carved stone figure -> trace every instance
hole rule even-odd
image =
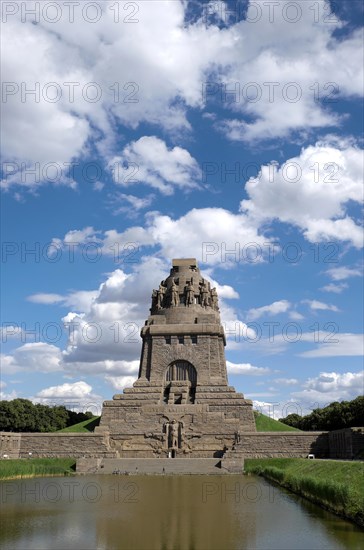
[[[152,297],[151,311],[153,314],[156,310],[158,306],[158,291],[154,289],[153,288]]]
[[[195,292],[194,287],[192,281],[190,282],[188,282],[186,288],[185,286],[186,298],[186,306],[193,305],[195,301]]]
[[[205,307],[209,306],[209,293],[207,285],[205,281],[204,281],[201,287],[200,292],[200,296],[201,306]]]
[[[163,307],[164,298],[166,290],[166,288],[161,284],[160,283],[159,288],[157,294],[157,308],[160,309]]]
[[[168,449],[176,450],[182,448],[184,439],[183,430],[184,422],[179,422],[174,419],[174,420],[166,422],[163,427],[163,433],[162,438],[166,443]]]
[[[173,280],[171,288],[171,304],[172,306],[176,306],[179,305],[179,292],[178,287],[175,282],[174,280]]]
[[[214,308],[212,309],[218,310],[218,296],[217,292],[216,287],[215,287],[211,289],[211,306]]]
[[[170,443],[169,447],[173,449],[177,449],[178,448],[179,438],[179,426],[175,419],[169,425]]]

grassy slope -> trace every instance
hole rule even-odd
[[[71,458],[34,458],[30,459],[20,459],[0,460],[0,479],[6,479],[37,476],[68,475],[74,473],[75,467],[75,459]]]
[[[267,416],[261,413],[255,413],[255,417],[256,427],[257,431],[261,432],[270,431],[301,431],[282,423]]]
[[[281,485],[313,501],[338,514],[353,520],[360,525],[364,527],[364,462],[337,461],[331,460],[312,460],[292,458],[287,459],[246,459],[245,464],[245,471],[249,473],[255,473],[277,482]]]
[[[100,417],[95,417],[79,423],[78,423],[58,431],[58,433],[61,432],[82,432],[86,433],[93,432],[95,427],[99,425]]]
[[[268,431],[300,431],[295,428],[286,425],[265,415],[260,413],[255,414],[256,427],[257,431],[261,432]],[[58,431],[61,432],[92,432],[97,425],[98,427],[99,423],[100,417],[94,417],[93,419],[84,421],[80,423],[70,426]]]

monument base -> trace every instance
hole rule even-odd
[[[208,392],[206,387],[196,387],[196,404],[151,404],[147,402],[148,388],[142,393],[140,387],[131,388],[124,394],[118,395],[112,400],[104,403],[100,425],[94,433],[108,433],[110,448],[121,458],[221,458],[227,450],[232,448],[242,434],[254,430],[255,426],[251,403],[229,386],[214,386],[214,391]]]

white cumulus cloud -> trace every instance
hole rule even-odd
[[[363,156],[361,150],[352,144],[342,143],[335,146],[325,142],[321,142],[303,149],[298,157],[293,157],[280,166],[276,163],[262,166],[258,177],[250,178],[245,187],[249,198],[241,201],[241,210],[257,223],[276,219],[299,227],[306,239],[312,242],[331,241],[347,241],[356,248],[361,248],[363,244],[363,234],[362,227],[347,215],[347,206],[350,201],[361,205],[362,195]],[[334,274],[336,267],[327,272]]]
[[[324,311],[324,310],[338,312],[339,310],[336,306],[332,304],[328,304],[317,300],[304,300],[303,303],[307,303],[311,310],[315,311],[319,310]]]
[[[197,162],[186,149],[176,146],[169,150],[164,141],[155,136],[145,136],[126,145],[120,156],[115,156],[110,163],[114,180],[118,184],[126,187],[139,183],[149,185],[167,195],[172,194],[175,187],[186,191],[197,188],[200,177],[200,170]]]
[[[260,367],[255,366],[248,363],[240,363],[238,364],[227,361],[227,370],[229,374],[237,374],[257,376],[262,376],[271,372],[270,368]]]
[[[280,300],[268,305],[257,308],[253,308],[248,311],[247,316],[248,318],[253,320],[257,319],[266,314],[271,316],[276,315],[287,312],[291,306],[290,302],[286,300]]]
[[[36,186],[47,180],[46,168],[48,163],[56,163],[62,172],[55,182],[76,186],[67,173],[67,164],[84,158],[95,144],[105,165],[115,156],[118,126],[135,129],[145,122],[175,137],[190,131],[189,110],[206,108],[206,115],[214,116],[214,101],[227,108],[225,119],[213,122],[228,138],[250,142],[286,136],[293,132],[340,124],[341,116],[330,99],[359,97],[362,93],[362,34],[358,29],[337,38],[333,33],[345,25],[339,21],[328,24],[320,17],[316,22],[309,2],[295,3],[299,18],[295,25],[284,14],[292,8],[292,2],[284,0],[277,6],[259,5],[262,14],[254,21],[241,18],[220,28],[216,20],[207,25],[205,17],[193,22],[187,20],[188,3],[183,0],[135,3],[137,24],[122,24],[132,4],[126,0],[115,3],[110,1],[92,3],[101,15],[92,23],[85,18],[80,4],[74,3],[74,21],[64,3],[59,2],[61,18],[55,23],[42,16],[41,3],[29,1],[23,6],[40,11],[39,24],[33,24],[34,16],[22,17],[22,7],[3,24],[3,80],[7,83],[5,108],[3,113],[4,157],[13,165],[3,183],[6,187],[13,184]],[[197,169],[187,151],[178,146],[168,151],[157,143],[156,153],[167,161],[166,174],[158,163],[153,175],[154,162],[146,163],[140,174],[152,185],[169,193],[174,185],[186,187],[191,186],[182,167],[195,177]],[[22,161],[30,168],[39,162],[39,176],[25,175],[20,166]],[[137,141],[124,148],[125,157],[138,158]],[[321,14],[330,9],[328,1],[318,0],[315,4]],[[224,87],[235,90],[234,101],[224,101]],[[212,105],[205,87],[211,80],[213,85]],[[308,235],[319,234],[323,227],[307,227]],[[336,234],[344,225],[341,220],[331,231]],[[142,159],[147,160],[147,152],[142,142]],[[274,25],[271,20],[270,7],[275,10]],[[257,3],[251,1],[250,10],[257,10]],[[356,229],[348,224],[345,230]]]
[[[317,337],[319,341],[316,348],[312,350],[306,351],[300,354],[303,357],[315,358],[320,357],[356,356],[360,356],[364,355],[364,334],[344,333],[335,332],[329,333],[321,331],[314,334],[316,339]],[[302,336],[302,341],[313,342],[313,333],[304,333]]]
[[[337,267],[329,269],[326,273],[335,281],[340,281],[352,277],[362,276],[362,270],[358,268],[352,268],[345,266],[339,266],[341,267]]]
[[[2,372],[10,374],[23,371],[31,371],[47,373],[62,371],[62,356],[61,351],[57,346],[42,342],[35,342],[33,343],[27,343],[15,349],[11,355],[3,355],[1,360],[2,368]]]
[[[364,387],[364,371],[359,372],[347,372],[343,373],[331,372],[321,372],[318,377],[309,378],[303,385],[303,390],[292,393],[292,397],[303,400],[305,402],[316,402],[321,405],[340,400],[351,400],[363,393]]]
[[[329,284],[322,287],[319,289],[325,292],[336,293],[334,294],[339,294],[348,287],[348,285],[344,283],[339,284],[329,283]]]

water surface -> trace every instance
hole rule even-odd
[[[62,549],[85,550],[89,549],[118,550],[310,550],[320,549],[335,550],[364,548],[364,533],[360,528],[321,509],[317,506],[270,484],[262,478],[251,476],[99,476],[44,478],[4,481],[0,483],[2,519],[0,547],[5,550],[55,550]]]

